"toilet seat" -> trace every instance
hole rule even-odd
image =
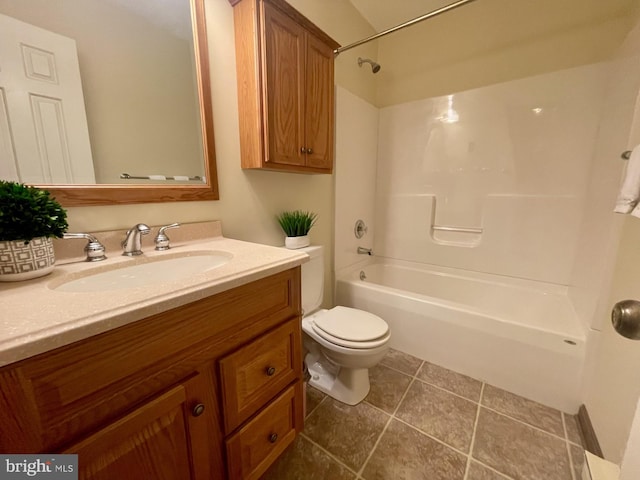
[[[389,328],[385,321],[379,317],[368,312],[347,307],[339,306],[313,316],[312,329],[318,336],[331,343],[342,347],[358,349],[369,349],[378,347],[388,342],[390,335]]]

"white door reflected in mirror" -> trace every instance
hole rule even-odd
[[[67,184],[71,183],[96,184],[76,45],[75,40],[0,14],[0,31],[4,32],[0,46],[0,152],[2,156],[0,163],[0,178],[34,184],[47,183]]]

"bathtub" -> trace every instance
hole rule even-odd
[[[366,310],[383,318],[391,328],[391,347],[566,412],[576,413],[580,404],[581,373],[585,355],[585,333],[567,296],[567,288],[563,286],[514,278],[381,258],[375,263],[358,268],[337,278],[336,293],[337,304]]]

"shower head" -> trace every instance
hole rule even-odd
[[[379,72],[381,68],[381,66],[377,63],[369,59],[364,59],[360,57],[358,57],[358,64],[361,68],[363,63],[368,63],[371,65],[372,71],[375,74]]]

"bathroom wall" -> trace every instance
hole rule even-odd
[[[340,276],[341,270],[363,262],[367,262],[371,257],[356,254],[358,247],[372,248],[375,235],[375,193],[378,135],[378,108],[341,87],[337,87],[336,136],[335,205],[335,273]],[[362,219],[368,227],[367,233],[360,239],[356,238],[354,232],[355,221]],[[372,76],[370,68],[368,74]]]
[[[592,328],[589,333],[588,353],[584,376],[584,401],[606,458],[617,463],[623,458],[640,392],[640,377],[636,369],[640,362],[640,344],[616,334],[611,325],[610,312],[615,302],[625,299],[640,299],[640,281],[638,277],[640,262],[640,220],[631,216],[612,213],[620,182],[620,175],[626,163],[619,159],[620,152],[640,144],[640,23],[633,30],[610,65],[611,79],[607,87],[605,106],[587,198],[589,215],[585,215],[581,231],[582,241],[579,248],[570,291],[577,312]]]
[[[610,314],[602,316],[602,332],[592,330],[589,338],[590,350],[584,376],[585,380],[584,402],[606,459],[619,463],[623,457],[640,393],[640,376],[637,369],[640,364],[640,347],[639,342],[622,337],[613,330],[610,323]],[[640,281],[638,277],[638,269],[640,265],[640,220],[634,217],[628,217],[623,220],[623,226],[617,259],[614,265],[616,272],[610,294],[604,296],[609,312],[615,302],[626,299],[640,299]]]
[[[403,30],[380,40],[378,61],[385,67],[380,73],[376,105],[385,106],[446,94],[609,60],[635,22],[638,11],[638,2],[634,0],[563,0],[537,0],[533,2],[514,2],[510,0],[483,0],[431,19],[417,26]]]
[[[606,65],[599,63],[511,81],[444,96],[424,99],[384,108],[380,112],[377,187],[375,252],[383,256],[562,284],[569,284],[584,205],[583,195],[587,187],[594,143],[597,132],[606,77]],[[476,229],[479,233],[434,231],[432,225]]]
[[[334,199],[334,180],[332,175],[305,175],[260,171],[243,171],[240,167],[240,158],[233,21],[233,9],[226,0],[209,0],[205,2],[209,43],[216,150],[221,200],[214,202],[189,202],[137,205],[69,208],[70,227],[72,231],[91,231],[126,228],[141,221],[151,224],[169,223],[174,221],[189,222],[217,219],[222,221],[224,236],[273,245],[283,245],[283,235],[274,216],[284,209],[305,209],[319,213],[318,223],[311,232],[312,243],[324,245],[326,249],[325,268],[327,273],[325,287],[325,305],[331,304],[333,285],[330,272],[333,268]],[[324,3],[332,5],[333,10],[317,9],[317,2],[310,0],[299,0],[290,2],[339,42],[346,44],[362,33],[370,35],[373,31],[347,0],[333,0]],[[336,81],[364,98],[372,91],[372,77],[352,72],[354,66],[337,63]],[[339,12],[340,20],[332,15]],[[343,68],[350,69],[346,74],[342,72]]]
[[[599,330],[606,325],[609,309],[607,292],[609,288],[612,268],[615,262],[616,248],[619,240],[622,217],[611,212],[620,186],[621,176],[626,164],[620,157],[621,153],[640,143],[640,128],[631,129],[640,83],[640,31],[635,28],[613,58],[606,65],[608,76],[600,125],[596,141],[585,199],[585,211],[579,232],[579,241],[576,247],[576,256],[570,282],[569,295],[579,317],[586,326]]]

